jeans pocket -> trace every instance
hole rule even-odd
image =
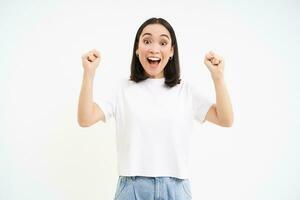
[[[119,176],[116,190],[114,200],[117,200],[120,196],[124,190],[127,184],[127,178],[125,177]]]

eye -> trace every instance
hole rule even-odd
[[[167,42],[162,42],[161,45],[163,45],[163,46],[167,45]]]
[[[146,39],[142,41],[146,44],[149,44],[150,42],[150,41]]]

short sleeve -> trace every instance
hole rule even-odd
[[[204,123],[205,118],[207,113],[210,108],[214,103],[207,98],[203,96],[198,88],[191,84],[189,84],[190,92],[190,93],[192,97],[192,109],[193,115],[195,120],[199,121],[201,124]]]
[[[99,106],[103,112],[105,117],[103,121],[105,123],[109,121],[113,118],[115,118],[116,112],[116,104],[117,100],[118,92],[120,89],[120,84],[113,85],[109,84],[107,84],[108,87],[100,87],[103,88],[96,92],[100,94],[96,95],[98,96],[96,102]]]

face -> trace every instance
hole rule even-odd
[[[164,76],[163,70],[168,62],[170,57],[173,57],[173,48],[171,44],[171,37],[169,32],[163,25],[157,24],[150,24],[145,27],[142,32],[139,39],[138,49],[136,50],[136,54],[138,54],[140,63],[141,63],[147,75],[151,78],[163,78]]]

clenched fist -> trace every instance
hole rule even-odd
[[[82,64],[85,71],[94,73],[100,62],[100,53],[95,49],[92,50],[83,55],[82,56]]]
[[[211,51],[205,55],[204,64],[206,65],[210,72],[213,79],[218,79],[223,78],[224,66],[224,59],[222,57]]]

